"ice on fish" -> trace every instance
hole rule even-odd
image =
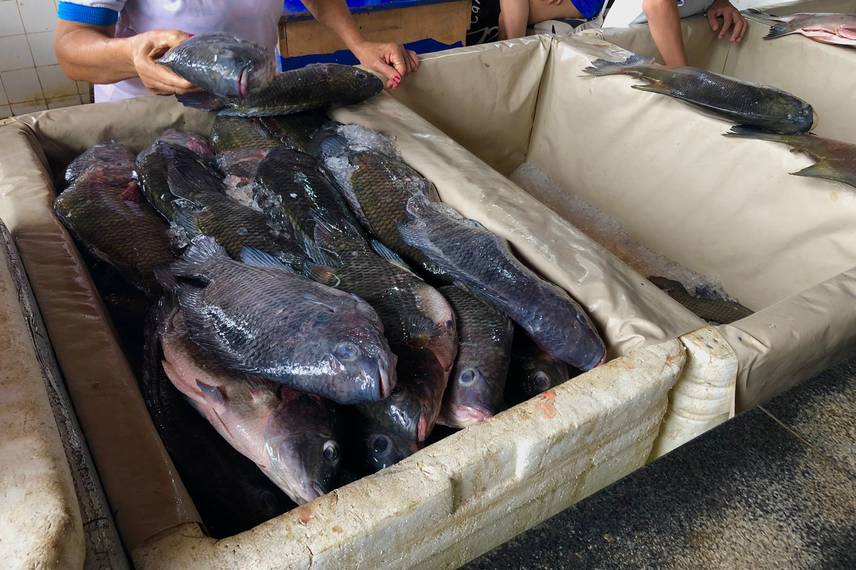
[[[241,183],[246,181],[237,176],[228,175],[224,180],[226,195],[243,205],[251,208],[257,211],[261,211],[258,205],[253,198],[253,185],[251,180],[250,183]]]
[[[372,150],[383,153],[389,156],[398,158],[399,154],[393,138],[375,130],[356,124],[344,124],[338,127],[337,132],[347,140],[351,148],[362,150]]]

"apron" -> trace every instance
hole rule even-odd
[[[273,51],[277,49],[278,23],[283,11],[283,0],[128,0],[120,12],[116,28],[116,37],[129,37],[141,32],[159,29],[177,29],[193,34],[220,31],[230,33],[242,39],[254,42]],[[94,86],[95,102],[112,101],[138,97],[152,94],[137,77],[112,84]]]

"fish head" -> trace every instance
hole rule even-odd
[[[463,427],[484,421],[497,413],[501,407],[503,387],[507,370],[507,356],[503,354],[483,354],[466,362],[459,361],[450,378],[443,409],[444,423],[452,426]],[[492,353],[496,351],[486,351]]]
[[[558,287],[550,285],[549,288],[560,293],[544,295],[531,306],[538,308],[520,323],[532,339],[536,341],[540,348],[555,358],[582,370],[589,370],[604,362],[606,355],[605,345],[596,328],[585,311],[574,302]]]
[[[214,154],[213,148],[206,137],[193,133],[180,131],[173,129],[168,129],[156,140],[173,144],[184,147],[206,160],[212,158]]]
[[[418,442],[405,438],[385,430],[368,427],[362,437],[363,459],[371,471],[375,472],[395,464],[419,450],[421,446]]]
[[[200,72],[207,68],[208,80],[206,84],[214,94],[221,96],[238,97],[243,98],[268,86],[275,76],[275,63],[272,53],[260,46],[224,33],[201,34],[188,41],[184,51],[188,59],[197,61]]]
[[[422,284],[416,291],[416,298],[419,310],[417,315],[413,315],[409,327],[408,334],[416,343],[414,347],[426,349],[432,353],[441,367],[447,371],[451,370],[454,363],[458,348],[456,320],[452,307],[440,292],[426,284]]]
[[[266,474],[295,501],[302,504],[313,500],[331,490],[341,464],[342,450],[335,433],[332,412],[328,404],[318,397],[282,387],[280,391],[280,404],[271,416],[264,432],[264,444],[268,462],[264,467]]]

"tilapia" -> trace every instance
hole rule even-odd
[[[745,15],[751,19],[758,19],[764,22],[773,24],[764,39],[773,39],[796,33],[801,34],[815,41],[823,43],[856,47],[856,13],[799,13],[788,16],[776,16],[753,9],[749,9]]]
[[[465,218],[444,204],[432,202],[423,194],[416,193],[407,203],[408,220],[398,229],[402,239],[411,247],[418,249],[435,264],[474,294],[508,316],[526,331],[540,347],[554,357],[582,370],[588,370],[603,362],[606,356],[605,345],[584,309],[563,290],[539,277],[515,258],[507,243],[476,222]]]
[[[440,291],[450,303],[455,311],[458,330],[459,344],[457,359],[446,390],[439,423],[456,428],[462,428],[492,417],[502,409],[513,336],[513,325],[507,317],[461,288],[453,286],[443,286]]]
[[[722,298],[714,294],[703,296],[698,294],[694,295],[689,293],[682,283],[664,277],[652,276],[647,278],[659,288],[667,293],[672,298],[698,316],[708,322],[716,324],[728,324],[751,315],[753,311],[735,301]]]
[[[358,406],[359,411],[369,419],[370,424],[383,433],[401,438],[405,441],[416,443],[424,442],[432,431],[439,415],[447,382],[448,372],[430,351],[398,349],[397,384],[391,395],[387,398],[379,401],[364,403]]]
[[[755,129],[740,127],[734,127],[724,136],[739,138],[752,138],[780,143],[790,146],[793,152],[804,153],[816,161],[814,164],[791,174],[800,176],[827,179],[839,182],[856,188],[856,145],[816,136],[811,134],[783,135],[768,133]]]
[[[65,181],[70,184],[88,168],[96,164],[118,172],[122,175],[126,172],[133,170],[134,166],[135,156],[131,150],[124,145],[114,142],[102,142],[94,145],[75,158],[66,168],[64,176]]]
[[[320,128],[329,121],[326,112],[322,110],[314,110],[283,116],[261,118],[263,125],[268,132],[279,140],[279,142],[293,149],[308,153],[314,137]]]
[[[159,141],[181,146],[193,152],[202,159],[207,161],[213,158],[214,154],[214,150],[209,140],[205,137],[196,133],[192,133],[173,129],[168,129],[161,134],[157,139]]]
[[[646,84],[631,86],[635,89],[666,95],[683,101],[741,125],[750,125],[785,134],[807,132],[812,126],[814,119],[814,111],[808,103],[780,89],[751,83],[700,69],[688,67],[668,68],[655,64],[649,59],[634,55],[621,62],[612,62],[597,58],[583,71],[594,76],[625,74],[642,79]]]
[[[353,432],[351,437],[355,440],[352,445],[360,451],[360,462],[371,472],[375,472],[393,465],[413,454],[421,448],[423,444],[408,438],[400,436],[362,418],[350,428]]]
[[[511,354],[511,358],[506,387],[506,399],[509,405],[516,405],[567,381],[578,372],[568,368],[564,363],[552,357],[541,349],[520,328],[515,328],[514,338]]]
[[[269,149],[277,147],[281,144],[279,140],[267,130],[257,118],[225,117],[219,116],[214,119],[211,134],[211,140],[217,154],[225,151],[241,149]]]
[[[336,475],[340,460],[340,445],[336,439],[331,407],[319,397],[299,392],[265,379],[225,372],[205,353],[200,351],[191,341],[192,320],[182,310],[171,313],[161,336],[164,371],[171,382],[229,443],[240,453],[251,460],[281,489],[296,503],[306,503],[328,492]]]
[[[203,237],[195,239],[182,258],[168,269],[157,272],[161,282],[176,295],[186,321],[190,339],[226,369],[262,377],[345,404],[377,400],[389,396],[395,384],[395,358],[383,334],[383,327],[375,311],[364,301],[354,296],[309,280],[282,268],[280,262],[261,252],[250,250],[260,266],[252,266],[232,260],[212,238]]]
[[[131,165],[126,163],[124,173],[115,165],[93,164],[74,179],[70,187],[58,196],[54,203],[54,210],[57,216],[75,238],[96,257],[115,267],[127,281],[148,295],[155,295],[160,291],[153,272],[156,267],[172,263],[175,259],[171,252],[167,227],[154,210],[145,203],[132,176]]]
[[[260,91],[270,85],[276,72],[273,52],[251,42],[237,38],[227,33],[218,32],[195,35],[167,51],[157,62],[167,67],[194,85],[218,96],[244,98]]]
[[[203,92],[194,92],[177,96],[178,100],[186,106],[216,112],[221,116],[262,117],[285,115],[338,105],[355,104],[380,93],[384,87],[382,81],[367,71],[351,66],[329,63],[307,65],[302,68],[277,74],[269,86],[246,97],[219,97]]]
[[[216,538],[231,536],[249,529],[293,508],[294,504],[252,461],[238,452],[196,411],[173,385],[163,370],[161,350],[158,331],[168,328],[174,333],[172,324],[165,319],[162,328],[147,325],[146,344],[146,361],[140,379],[140,389],[145,403],[161,438],[210,535]],[[173,312],[164,311],[162,316],[177,317]]]

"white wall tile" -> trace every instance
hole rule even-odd
[[[27,39],[25,35],[20,35],[16,36],[9,36],[0,38],[0,71],[7,71],[34,66]]]
[[[13,0],[0,0],[0,37],[4,37],[10,35],[24,34],[24,28],[18,12],[17,1]]]
[[[8,105],[0,105],[0,119],[6,118],[10,116],[11,116],[12,110],[11,112],[11,107]]]
[[[50,31],[56,28],[56,6],[53,0],[17,0],[19,10],[24,27],[27,33]]]
[[[50,65],[36,68],[44,97],[47,99],[77,94],[77,87],[74,81],[66,77],[58,65]]]
[[[8,100],[12,103],[20,103],[42,98],[42,91],[35,68],[32,67],[13,71],[0,72],[0,78],[5,89]]]
[[[12,115],[18,115],[45,110],[47,109],[46,103],[42,100],[28,102],[11,105]]]
[[[80,96],[76,94],[75,95],[57,98],[48,100],[47,103],[49,109],[53,109],[77,105],[80,105]]]
[[[58,63],[53,46],[53,32],[39,32],[27,35],[32,55],[36,66],[52,65]]]

